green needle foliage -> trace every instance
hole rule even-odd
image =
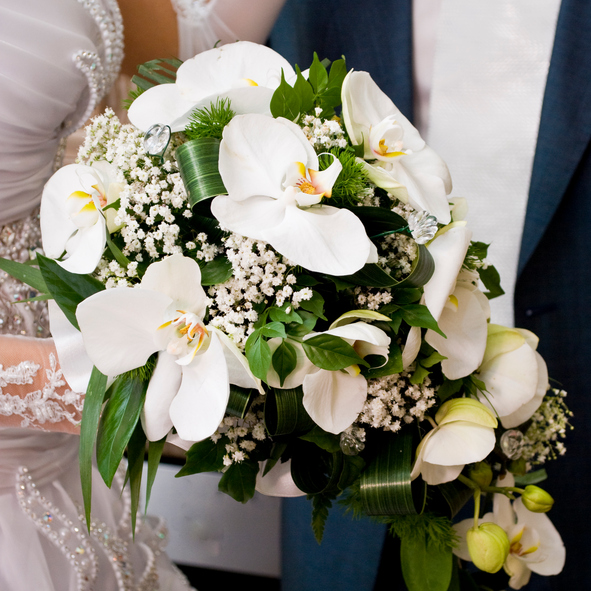
[[[185,130],[185,134],[189,140],[204,138],[215,138],[221,140],[224,128],[232,119],[236,114],[231,108],[230,99],[218,99],[208,107],[197,110],[191,114],[189,123]]]
[[[332,189],[332,195],[330,199],[330,204],[338,207],[351,206],[356,204],[363,200],[364,196],[369,180],[362,164],[357,161],[354,153],[349,150],[344,150],[337,148],[331,148],[328,152],[340,160],[343,168]],[[321,156],[319,159],[319,166],[321,170],[328,168],[333,161],[329,156]]]

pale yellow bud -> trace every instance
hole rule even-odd
[[[485,522],[478,526],[470,529],[467,533],[467,543],[470,556],[476,567],[485,572],[492,573],[498,572],[503,566],[509,553],[510,545],[508,537],[505,531],[499,525],[489,522]]]
[[[534,485],[527,485],[521,498],[524,505],[529,511],[540,513],[546,513],[551,509],[554,503],[554,500],[552,496],[544,490]]]

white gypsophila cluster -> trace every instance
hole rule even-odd
[[[426,411],[436,404],[436,390],[431,385],[430,379],[426,377],[422,384],[410,384],[411,371],[403,371],[402,373],[368,380],[368,396],[362,411],[357,419],[356,424],[367,424],[374,428],[394,432],[399,431],[404,424],[410,423],[416,420],[423,421]]]
[[[302,121],[302,129],[308,140],[315,149],[321,151],[329,149],[333,147],[346,148],[348,144],[341,126],[337,120],[333,119],[328,120],[319,118],[322,111],[321,107],[316,107],[315,112],[316,116],[306,115]]]
[[[250,409],[242,419],[237,417],[230,416],[226,416],[216,431],[210,438],[216,444],[222,437],[226,437],[230,441],[225,445],[226,453],[223,458],[224,466],[228,467],[234,463],[239,463],[250,458],[249,454],[255,449],[258,442],[264,441],[267,437],[264,422],[264,414],[263,409],[264,397],[260,396],[253,401]]]
[[[378,262],[382,268],[390,274],[394,279],[401,280],[410,274],[413,262],[416,258],[418,250],[417,245],[413,238],[403,233],[396,233],[384,236],[377,241],[378,255]],[[393,300],[390,290],[383,290],[358,286],[353,290],[356,306],[376,311]],[[414,211],[411,206],[399,203],[391,209],[405,219]]]
[[[564,390],[552,389],[546,396],[542,404],[531,418],[531,424],[525,434],[521,457],[532,465],[543,464],[548,460],[555,459],[567,451],[563,441],[566,436],[567,429],[573,429],[568,420],[573,414],[568,408],[564,400],[567,394]]]
[[[310,299],[314,292],[309,288],[295,288],[296,276],[289,271],[293,266],[266,243],[232,233],[223,240],[225,253],[232,266],[232,277],[224,283],[212,286],[207,291],[211,299],[210,314],[210,323],[223,331],[239,346],[243,347],[248,337],[254,331],[254,324],[258,319],[257,304],[272,304],[280,307],[287,303],[297,310],[301,301]]]
[[[107,108],[104,113],[93,118],[85,130],[85,138],[78,151],[76,162],[89,165],[95,161],[106,159],[106,155],[110,144],[120,133],[122,125],[112,109]]]

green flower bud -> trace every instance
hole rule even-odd
[[[519,459],[511,461],[509,465],[509,471],[513,474],[517,476],[522,476],[526,473],[527,469],[527,461],[523,458],[519,458]]]
[[[469,478],[473,481],[480,487],[486,487],[490,485],[492,481],[493,475],[492,470],[490,466],[487,462],[481,461],[471,467],[469,471]]]
[[[509,553],[510,545],[508,537],[505,531],[499,525],[489,522],[485,522],[476,527],[471,528],[467,533],[467,543],[470,556],[476,567],[485,572],[492,573],[498,572],[503,566]]]
[[[551,495],[544,490],[534,485],[527,485],[521,497],[524,506],[530,511],[538,513],[546,513],[551,509],[554,503],[554,500]]]

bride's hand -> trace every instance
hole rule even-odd
[[[0,427],[24,427],[72,433],[79,433],[79,425],[84,396],[71,390],[62,375],[54,345],[53,340],[9,335],[0,335]]]

